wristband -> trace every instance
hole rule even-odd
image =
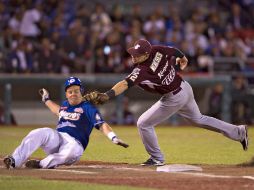
[[[49,100],[51,99],[49,97],[44,99],[44,103],[45,103]]]
[[[112,131],[108,133],[107,136],[110,140],[113,140],[116,136],[116,134]]]
[[[109,98],[110,99],[114,97],[115,97],[115,91],[112,89],[108,90],[110,91],[105,92],[105,93]]]

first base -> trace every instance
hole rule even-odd
[[[183,164],[172,164],[170,165],[166,165],[157,167],[156,171],[161,172],[179,172],[194,171],[202,171],[202,168],[198,166],[189,165]]]

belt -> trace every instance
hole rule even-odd
[[[179,86],[176,90],[172,91],[172,94],[175,95],[181,91],[183,89],[180,87]]]

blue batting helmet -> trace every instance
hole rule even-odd
[[[84,88],[80,79],[76,77],[69,77],[65,82],[65,92],[70,86],[75,85],[76,85],[80,86],[81,92],[82,95],[84,91]]]

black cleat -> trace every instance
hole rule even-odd
[[[28,160],[25,165],[27,168],[33,169],[37,169],[41,168],[40,164],[40,160]]]
[[[155,159],[151,158],[150,157],[147,161],[141,164],[143,166],[162,166],[166,164],[162,161],[159,161]]]
[[[6,156],[3,161],[7,169],[11,169],[15,168],[15,161],[13,157],[11,156]]]
[[[244,151],[247,151],[248,149],[248,130],[246,125],[242,125],[242,128],[243,126],[245,131],[244,138],[242,141],[239,142],[243,145],[242,146]]]

